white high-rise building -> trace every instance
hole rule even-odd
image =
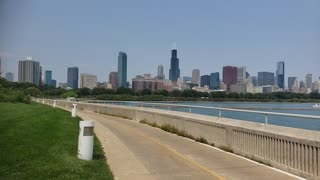
[[[312,85],[312,91],[315,92],[319,92],[320,88],[320,81],[317,80],[313,82]]]
[[[292,88],[292,92],[297,93],[301,92],[300,91],[300,84],[298,79],[294,79],[293,82]]]
[[[191,82],[194,84],[198,84],[198,86],[202,85],[200,83],[200,70],[198,69],[193,69],[192,74],[192,78]]]
[[[310,88],[311,90],[312,86],[312,74],[307,74],[305,77],[305,86],[306,88]]]
[[[92,89],[96,87],[97,87],[97,76],[90,74],[83,73],[85,74],[81,74],[80,77],[80,88],[87,88]]]
[[[240,83],[245,83],[246,79],[246,67],[242,66],[244,67],[237,67],[237,82]]]
[[[41,78],[40,73],[41,75],[40,67],[40,63],[36,61],[34,61],[31,57],[27,57],[26,60],[23,60],[19,61],[18,74],[18,82],[20,83],[29,82],[27,83],[32,83],[36,85],[39,85]]]
[[[163,65],[159,65],[158,68],[158,70],[157,75],[158,79],[165,79],[164,70],[163,69]]]

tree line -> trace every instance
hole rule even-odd
[[[313,92],[308,94],[285,92],[277,92],[266,94],[258,93],[254,94],[250,93],[244,93],[222,92],[222,91],[207,93],[209,92],[199,92],[191,89],[185,90],[174,90],[170,92],[163,90],[152,92],[148,89],[145,89],[139,92],[134,92],[133,89],[120,87],[115,90],[111,89],[99,88],[90,89],[86,88],[82,88],[75,90],[69,90],[58,88],[54,88],[50,86],[44,85],[38,87],[30,83],[9,82],[2,78],[0,78],[0,101],[16,101],[20,102],[35,97],[60,98],[72,97],[81,98],[89,98],[103,100],[139,101],[195,101],[199,100],[206,101],[281,101],[304,102],[315,101],[320,100],[320,94],[317,92]],[[18,99],[20,100],[13,100]]]

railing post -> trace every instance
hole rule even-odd
[[[190,114],[192,112],[192,108],[190,106],[189,110]]]
[[[73,104],[73,108],[71,114],[72,117],[76,117],[77,109],[77,104]]]
[[[268,125],[268,114],[265,114],[265,125]]]
[[[222,117],[222,112],[223,111],[219,110],[219,117]]]
[[[80,121],[79,125],[80,129],[78,141],[78,158],[85,160],[92,160],[93,154],[94,136],[94,124],[96,124],[92,121]]]

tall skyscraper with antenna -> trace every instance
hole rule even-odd
[[[174,48],[171,52],[171,58],[169,74],[169,80],[171,80],[175,85],[177,81],[177,80],[180,76],[179,61],[179,59],[177,57],[177,50]],[[175,47],[175,44],[174,45]]]

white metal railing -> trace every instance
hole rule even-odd
[[[268,117],[269,115],[280,116],[291,117],[300,118],[304,118],[320,120],[320,116],[308,115],[297,114],[283,113],[272,112],[260,111],[247,110],[239,109],[226,108],[218,107],[197,106],[191,105],[171,104],[167,103],[150,103],[146,102],[128,101],[118,101],[98,100],[89,100],[88,103],[109,103],[113,104],[124,103],[141,105],[141,107],[152,107],[154,110],[156,106],[160,107],[167,107],[169,111],[170,110],[174,107],[188,108],[190,113],[192,113],[192,108],[207,109],[219,110],[219,117],[222,117],[222,111],[240,112],[256,114],[264,115],[264,122],[266,126],[268,123]]]
[[[194,108],[215,109],[222,111],[249,112],[264,115],[276,115],[294,117],[310,118],[319,120],[320,116],[313,116],[292,114],[256,111],[232,109],[226,108],[183,105],[168,103],[169,104],[143,102],[113,101],[97,101],[91,101],[79,102],[78,105],[81,109],[114,116],[127,117],[135,121],[146,120],[159,125],[169,124],[174,125],[177,129],[185,131],[194,137],[202,137],[208,140],[208,142],[214,144],[218,147],[223,147],[233,151],[233,152],[242,156],[252,158],[255,160],[297,175],[305,177],[309,179],[320,179],[320,138],[319,131],[312,131],[297,129],[284,128],[280,127],[266,128],[261,129],[260,126],[244,123],[239,128],[238,123],[234,124],[228,120],[221,122],[203,122],[201,117],[193,117],[191,122],[189,118],[183,118],[178,114],[172,113],[173,115],[164,112],[156,113],[152,111],[147,111],[136,108],[129,108],[121,106],[104,106],[105,103],[115,104],[128,103],[127,105],[136,105],[133,107],[141,106],[154,108],[163,107],[170,109],[173,107],[180,107],[192,109]],[[64,101],[56,100],[58,106],[65,107],[67,106],[71,107],[74,102],[70,101]],[[48,103],[53,104],[54,100],[44,100]],[[42,102],[39,98],[37,101]]]

